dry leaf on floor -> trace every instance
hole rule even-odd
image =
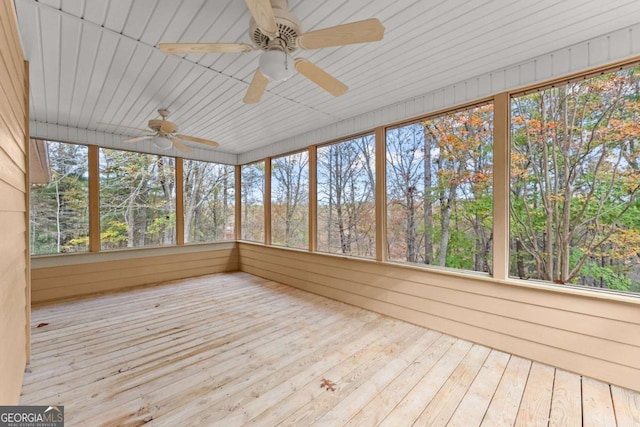
[[[335,391],[336,389],[336,384],[332,381],[327,379],[323,379],[320,386],[322,388],[326,388],[326,390],[331,391]]]
[[[48,323],[42,322],[44,323],[39,323],[36,327],[36,328],[40,328],[48,325],[50,324]]]

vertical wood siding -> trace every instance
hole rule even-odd
[[[9,0],[0,0],[0,91],[0,237],[0,331],[0,404],[17,404],[19,398],[27,355],[28,275],[28,263],[27,232],[28,228],[26,194],[28,190],[26,181],[27,167],[27,110],[28,90],[26,82],[24,58],[16,26],[16,20],[13,2]]]

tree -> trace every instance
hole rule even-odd
[[[421,123],[415,123],[387,131],[387,204],[389,255],[391,259],[414,263],[418,262],[456,268],[490,272],[491,261],[492,195],[492,130],[493,108],[491,104],[428,119]]]
[[[420,222],[424,217],[421,213],[426,200],[430,201],[430,197],[425,197],[425,154],[424,127],[420,123],[389,130],[386,135],[387,151],[387,196],[388,208],[394,218],[401,218],[403,225],[401,241],[395,241],[396,234],[400,231],[397,226],[390,227],[390,238],[393,242],[389,249],[391,259],[400,259],[413,263],[419,262],[420,243],[418,233]],[[431,236],[430,232],[425,232],[423,236]],[[399,207],[400,216],[396,216]],[[403,251],[401,256],[398,250]]]
[[[79,252],[88,250],[88,150],[86,146],[47,141],[44,146],[47,154],[50,175],[51,179],[47,184],[33,184],[30,192],[31,198],[30,221],[31,251],[33,255],[51,254],[66,252]]]
[[[185,242],[208,242],[233,238],[235,194],[234,185],[234,166],[191,160],[184,160],[183,174],[184,190],[184,220]]]
[[[302,152],[277,158],[272,160],[272,183],[271,187],[272,195],[271,209],[272,213],[272,243],[289,247],[304,248],[308,246],[308,183],[309,179],[308,166],[308,152]]]
[[[374,154],[375,147],[373,135],[371,135],[318,148],[318,248],[323,251],[360,256],[375,256],[375,212],[374,191],[375,187]]]
[[[512,99],[511,237],[513,241],[512,274],[563,283],[576,283],[627,290],[631,288],[626,272],[637,270],[640,235],[637,218],[640,190],[640,173],[638,167],[640,126],[637,121],[640,113],[639,67],[576,82]]]
[[[166,157],[106,149],[100,149],[100,202],[101,224],[101,246],[105,249],[127,247],[139,247],[175,244],[175,159]]]
[[[258,162],[253,164],[243,165],[241,171],[242,220],[241,219],[242,228],[241,233],[242,239],[253,241],[264,241],[264,182],[265,178],[264,167],[264,162]]]

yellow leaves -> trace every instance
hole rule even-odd
[[[640,251],[640,230],[624,228],[617,228],[615,232],[610,236],[609,241],[610,247],[602,251],[602,255],[621,260],[635,257]]]

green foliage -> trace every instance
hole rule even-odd
[[[482,106],[433,118],[421,123],[412,124],[387,131],[387,224],[390,259],[408,262],[433,264],[454,268],[481,271],[489,271],[491,264],[491,247],[493,216],[492,181],[492,131],[493,105]]]
[[[31,252],[35,255],[51,254],[65,252],[80,252],[88,250],[88,152],[87,147],[83,146],[53,142],[44,142],[48,158],[50,181],[45,184],[32,185],[30,190],[31,204],[30,233],[31,239]]]
[[[638,68],[616,72],[512,99],[511,154],[511,236],[512,240],[511,273],[523,277],[626,291],[635,289],[640,273],[640,224],[638,218],[640,198],[640,174],[638,168],[640,129],[637,122],[640,106]]]
[[[582,277],[589,277],[593,282],[590,286],[602,287],[613,290],[622,291],[629,291],[631,288],[631,280],[622,272],[615,272],[614,267],[608,266],[602,267],[591,261],[585,264],[581,271]]]
[[[100,149],[100,202],[101,224],[101,248],[108,249],[127,247],[141,247],[175,244],[175,159],[152,155],[106,149]]]
[[[446,256],[446,266],[448,267],[467,270],[473,270],[474,266],[473,259],[473,255],[475,251],[475,243],[472,237],[471,237],[461,230],[454,230],[450,232],[449,239],[448,250]]]

